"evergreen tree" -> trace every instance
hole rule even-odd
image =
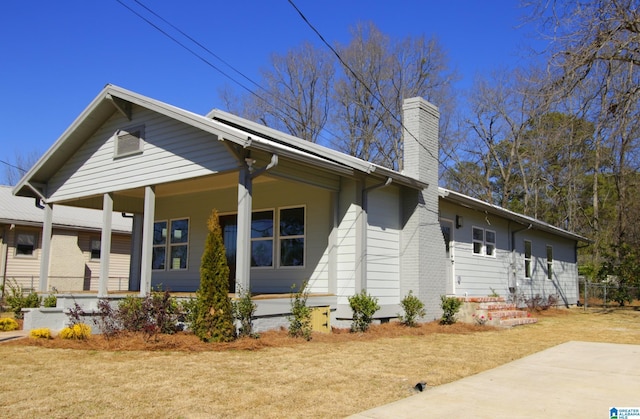
[[[217,210],[213,210],[208,222],[208,228],[209,232],[206,241],[200,269],[200,287],[197,292],[197,315],[193,329],[194,333],[203,341],[212,342],[229,342],[235,338],[235,327],[233,322],[231,301],[228,296],[229,290],[228,280],[229,272]]]

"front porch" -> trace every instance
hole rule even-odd
[[[29,330],[37,328],[50,328],[54,333],[64,328],[69,323],[68,312],[78,304],[84,313],[85,323],[90,325],[95,333],[101,333],[94,325],[93,318],[98,315],[98,301],[106,298],[114,305],[123,299],[130,296],[139,296],[139,293],[130,291],[114,292],[105,297],[99,297],[97,292],[83,292],[56,294],[57,302],[56,307],[48,308],[43,307],[23,309],[24,317],[23,330]],[[255,331],[259,332],[281,328],[288,328],[289,324],[288,318],[291,314],[291,299],[293,294],[287,293],[281,294],[253,294],[252,299],[257,306],[253,322]],[[331,330],[331,324],[339,321],[335,317],[337,306],[337,297],[331,294],[323,293],[313,293],[308,296],[307,307],[329,310],[330,315],[326,322],[326,329]],[[177,301],[195,298],[196,294],[189,292],[170,293]],[[238,298],[237,293],[230,293],[228,297],[233,300]]]

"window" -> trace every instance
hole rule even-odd
[[[100,259],[101,241],[100,239],[91,239],[90,244],[91,259],[93,260]]]
[[[274,223],[273,219],[274,213],[271,209],[267,211],[252,212],[251,229],[251,267],[273,267],[273,243]]]
[[[296,207],[294,208],[282,208],[277,212],[279,222],[277,232],[275,228],[274,215],[277,213],[273,210],[253,211],[251,225],[251,268],[274,268],[274,260],[279,261],[277,267],[297,267],[304,266],[305,228],[305,207]],[[220,215],[220,221],[226,253],[228,263],[232,272],[235,270],[237,246],[237,214]],[[274,253],[277,248],[279,252],[279,259],[274,259]]]
[[[485,251],[487,256],[495,256],[495,251],[496,233],[493,231],[486,230],[485,233]]]
[[[170,270],[182,270],[187,269],[188,254],[189,220],[185,218],[168,221],[159,221],[154,223],[152,262],[152,268],[155,270],[164,270],[168,268]],[[169,258],[169,263],[167,266],[167,254]]]
[[[142,153],[144,145],[144,126],[138,126],[127,129],[122,129],[117,131],[115,139],[114,158],[122,157]]]
[[[546,246],[547,262],[547,279],[552,280],[553,278],[553,250],[552,246],[548,245]]]
[[[16,244],[16,256],[34,256],[34,253],[37,242],[37,233],[17,233]]]
[[[473,242],[473,253],[476,254],[482,254],[482,250],[484,241],[484,233],[483,229],[473,227],[472,231],[473,233],[473,238],[472,236]]]
[[[474,254],[490,256],[495,256],[496,242],[496,235],[495,231],[481,229],[483,228],[473,227],[472,232],[473,252]]]
[[[525,278],[531,278],[532,258],[532,245],[531,241],[525,239],[524,244],[524,262],[525,274]]]
[[[280,229],[279,233],[280,245],[280,266],[304,266],[305,219],[305,211],[304,207],[280,209]]]

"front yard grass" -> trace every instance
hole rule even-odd
[[[94,335],[86,342],[73,342],[79,349],[55,347],[57,341],[13,341],[1,344],[2,376],[0,383],[0,409],[6,417],[342,417],[412,395],[416,382],[426,381],[429,386],[444,384],[503,364],[567,341],[583,341],[640,344],[640,310],[594,310],[573,309],[542,312],[537,324],[507,329],[496,329],[474,325],[443,326],[433,322],[411,330],[398,324],[375,325],[366,334],[334,333],[327,335],[315,334],[310,342],[287,337],[285,332],[264,333],[258,340],[248,338],[232,344],[206,344],[176,336],[145,344],[140,336],[107,342]]]

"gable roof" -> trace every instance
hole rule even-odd
[[[295,137],[287,135],[252,122],[221,111],[213,111],[207,116],[200,115],[113,85],[108,84],[93,100],[50,148],[26,174],[14,188],[15,195],[46,198],[45,187],[47,180],[51,178],[92,133],[96,131],[116,110],[127,116],[133,104],[143,107],[207,132],[217,135],[221,139],[244,148],[263,151],[292,159],[299,163],[335,172],[345,176],[354,176],[357,172],[385,179],[391,178],[393,182],[416,189],[423,189],[427,187],[426,183],[400,173]]]
[[[529,226],[538,230],[543,231],[569,239],[591,244],[592,240],[585,237],[560,228],[528,216],[517,213],[499,206],[488,203],[480,200],[445,188],[439,187],[439,196],[446,201],[452,202],[462,206],[495,215],[518,223],[528,227]]]
[[[9,224],[35,226],[41,226],[43,222],[43,210],[37,207],[34,199],[26,197],[14,196],[12,195],[10,186],[4,186],[0,185],[0,224]],[[61,205],[56,205],[52,215],[54,228],[66,228],[76,230],[101,231],[102,225],[102,211]],[[119,214],[114,212],[112,220],[112,230],[115,232],[126,233],[130,233],[132,228],[132,223],[130,218],[126,218]]]

